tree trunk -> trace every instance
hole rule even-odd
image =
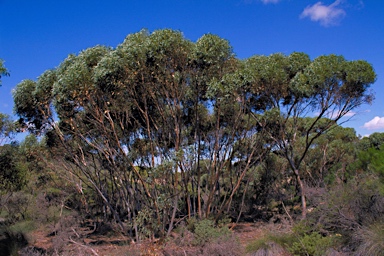
[[[178,195],[175,195],[174,203],[171,219],[168,230],[167,235],[167,237],[169,237],[173,228],[174,223],[176,215],[177,208],[178,202]]]
[[[295,169],[294,173],[295,173],[296,178],[299,185],[299,192],[301,195],[302,213],[302,219],[306,219],[307,208],[306,201],[305,189],[303,181],[301,179],[299,172],[299,170]]]

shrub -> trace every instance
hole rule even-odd
[[[288,251],[292,253],[294,255],[306,255],[310,256],[323,255],[326,253],[327,249],[333,246],[334,242],[332,237],[325,237],[320,234],[316,232],[307,235],[306,233],[303,237],[298,237],[297,241],[293,242],[293,243],[288,249]]]
[[[284,248],[285,244],[286,246],[287,240],[291,239],[290,235],[273,235],[269,234],[267,235],[254,241],[248,245],[246,247],[246,252],[250,253],[254,256],[280,255],[283,255],[287,252]]]
[[[234,236],[228,235],[223,235],[225,236],[221,236],[215,240],[208,243],[202,248],[202,253],[199,255],[206,256],[214,255],[217,256],[237,256],[244,255],[243,250],[240,243]]]
[[[248,253],[252,253],[253,256],[260,255],[301,255],[310,256],[323,255],[331,248],[339,243],[339,236],[329,235],[331,236],[322,236],[319,232],[312,230],[312,227],[305,222],[299,222],[292,228],[292,232],[288,233],[270,234],[272,233],[267,234],[263,237],[247,245],[246,250]]]
[[[2,196],[1,201],[1,206],[0,211],[5,218],[11,222],[15,222],[21,220],[25,220],[29,218],[31,213],[29,212],[29,208],[32,202],[32,195],[27,194],[22,191],[18,191],[11,194]]]
[[[134,222],[132,228],[135,228],[137,231],[136,237],[140,240],[142,239],[149,238],[159,233],[160,227],[152,211],[148,208],[143,208],[142,210],[138,212],[138,213],[134,219]]]
[[[214,241],[219,238],[222,237],[228,236],[230,233],[229,229],[225,226],[220,227],[216,227],[214,221],[208,219],[204,219],[204,220],[197,221],[194,225],[194,238],[192,242],[193,245],[197,246],[201,246],[206,244],[206,243]]]
[[[30,220],[26,221],[21,221],[17,222],[9,227],[10,230],[15,233],[28,233],[34,230],[35,230],[36,226],[34,222]]]
[[[269,236],[265,236],[252,242],[246,246],[246,251],[250,253],[252,252],[256,252],[262,250],[268,250],[270,246],[270,238]]]
[[[354,234],[354,239],[359,245],[356,251],[356,255],[362,256],[365,255],[384,255],[384,222],[380,222],[378,223],[374,223],[366,227],[365,226],[358,230]]]
[[[225,219],[221,221],[216,225],[214,221],[209,219],[199,220],[193,218],[188,220],[187,226],[183,223],[174,230],[176,232],[171,236],[175,239],[168,240],[163,249],[164,255],[181,256],[203,256],[207,255],[224,256],[231,256],[244,255],[242,247],[236,236],[232,235],[226,224],[227,220]]]
[[[368,175],[366,176],[362,175],[347,183],[339,185],[331,189],[328,193],[324,195],[323,202],[312,213],[308,215],[308,224],[311,228],[311,232],[319,232],[323,234],[341,234],[342,236],[338,242],[343,243],[342,248],[350,253],[361,250],[366,250],[361,248],[379,246],[373,239],[380,236],[380,232],[375,231],[374,227],[381,223],[384,212],[384,196],[380,194],[380,184],[374,176]]]

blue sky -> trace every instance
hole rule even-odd
[[[169,28],[182,31],[186,38],[195,41],[204,34],[212,33],[229,40],[237,57],[246,58],[256,54],[269,55],[275,53],[289,54],[294,51],[305,52],[313,59],[321,55],[332,54],[342,55],[348,60],[363,59],[372,64],[377,74],[377,80],[371,88],[377,94],[373,105],[365,105],[355,110],[355,114],[345,126],[355,128],[357,134],[366,135],[376,132],[384,132],[384,92],[382,88],[384,76],[384,1],[352,0],[332,0],[328,1],[306,0],[172,0],[155,1],[111,0],[106,1],[62,0],[0,0],[0,58],[5,60],[5,66],[9,69],[11,76],[2,78],[3,85],[0,89],[0,112],[11,114],[13,106],[11,90],[24,79],[35,79],[46,70],[57,67],[68,55],[96,45],[104,45],[115,47],[122,42],[127,35],[145,28],[151,32],[158,29]]]

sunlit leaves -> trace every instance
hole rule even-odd
[[[24,130],[26,127],[32,131],[40,132],[38,131],[42,129],[47,119],[39,109],[39,103],[34,96],[37,84],[31,80],[25,80],[20,83],[17,86],[12,92],[14,101],[14,109],[20,118],[20,123]]]
[[[216,66],[230,59],[233,55],[232,47],[230,46],[228,41],[219,37],[215,35],[210,34],[206,34],[197,40],[195,47],[196,47],[195,54],[196,61],[199,65]]]

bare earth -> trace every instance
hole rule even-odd
[[[65,247],[66,255],[85,255],[114,256],[137,255],[164,255],[162,248],[164,244],[159,241],[151,242],[144,242],[139,244],[135,244],[122,235],[109,237],[103,236],[90,236],[90,238],[78,239],[70,239],[66,241],[61,241],[56,237],[51,235],[43,229],[38,229],[30,234],[31,247],[40,248],[46,251],[52,252],[52,248],[55,248],[55,243],[66,243]],[[235,235],[243,248],[244,249],[251,242],[262,237],[265,233],[273,231],[281,231],[283,227],[281,224],[271,224],[259,222],[257,223],[241,223],[231,227]],[[76,238],[76,234],[74,230],[72,238]]]

